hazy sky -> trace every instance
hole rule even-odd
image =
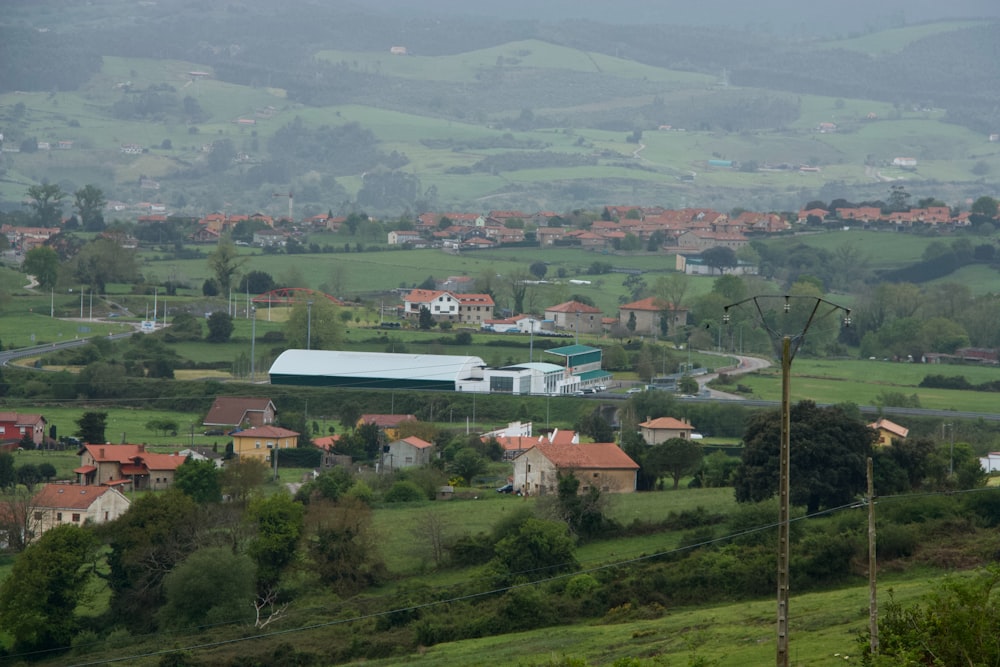
[[[711,24],[771,31],[776,33],[805,32],[816,34],[883,28],[949,18],[1000,17],[1000,2],[992,0],[831,0],[824,2],[813,0],[702,0],[683,2],[668,0],[507,0],[501,2],[485,2],[481,0],[422,0],[418,3],[408,0],[367,0],[364,6],[391,8],[394,13],[426,12],[550,20],[583,19],[621,23]]]

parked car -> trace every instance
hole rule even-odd
[[[512,483],[508,483],[496,489],[497,492],[503,494],[510,494],[514,492],[514,488]]]
[[[629,394],[633,394],[640,393],[644,391],[644,387],[639,386],[635,386],[628,389],[626,393]]]

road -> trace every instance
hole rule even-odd
[[[724,371],[728,375],[739,375],[754,372],[772,366],[772,361],[763,358],[723,353],[718,353],[701,350],[698,353],[711,354],[727,358],[736,358],[739,364],[737,368]],[[704,397],[706,391],[708,398],[719,400],[745,400],[743,397],[707,387],[708,383],[718,377],[719,372],[696,376],[700,390],[699,395]]]

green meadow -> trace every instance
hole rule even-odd
[[[918,387],[926,375],[965,376],[972,384],[1000,380],[1000,368],[903,363],[873,360],[817,360],[806,358],[799,358],[793,361],[790,389],[793,401],[806,399],[824,403],[854,403],[860,405],[874,405],[882,393],[901,393],[907,396],[917,395],[922,408],[973,412],[996,413],[1000,404],[1000,395],[993,393]],[[740,377],[739,382],[751,388],[754,397],[766,400],[781,400],[781,375],[779,366],[773,366],[767,370]]]
[[[23,104],[22,131],[43,141],[74,140],[73,150],[4,155],[8,177],[0,183],[0,197],[18,201],[29,184],[47,179],[81,184],[97,181],[113,199],[115,184],[124,186],[143,176],[166,180],[206,160],[202,146],[225,137],[256,160],[275,131],[298,117],[311,126],[357,122],[378,136],[381,151],[405,153],[410,162],[402,169],[419,177],[423,189],[433,186],[444,208],[489,209],[491,196],[549,183],[557,190],[577,181],[611,189],[625,199],[631,184],[663,193],[667,205],[694,205],[718,187],[746,191],[746,206],[768,206],[762,190],[774,194],[818,189],[832,180],[857,187],[875,182],[863,166],[869,157],[886,164],[899,155],[919,159],[917,174],[884,167],[882,177],[960,183],[978,181],[983,166],[1000,172],[1000,145],[986,143],[986,137],[942,120],[942,112],[901,111],[884,102],[795,94],[800,116],[782,129],[736,133],[685,128],[685,132],[644,131],[641,145],[626,142],[626,132],[594,129],[571,119],[580,114],[611,111],[625,116],[653,101],[646,86],[654,82],[668,107],[717,94],[716,77],[649,66],[632,61],[530,39],[448,56],[392,56],[387,52],[322,51],[318,57],[362,72],[380,73],[390,80],[424,81],[432,98],[437,85],[472,84],[487,71],[491,76],[539,71],[589,73],[636,82],[636,94],[594,98],[561,105],[538,105],[535,115],[565,120],[566,125],[515,132],[505,129],[503,119],[516,117],[521,109],[463,107],[464,120],[386,108],[392,101],[322,107],[291,104],[279,88],[234,85],[209,77],[191,77],[190,72],[212,70],[196,62],[105,56],[102,70],[77,92],[0,94],[0,110]],[[482,159],[511,149],[469,150],[457,147],[464,141],[496,138],[505,134],[542,143],[549,152],[597,156],[597,165],[553,168],[510,167],[495,173],[462,173]],[[110,108],[125,96],[122,86],[129,82],[135,91],[169,84],[178,99],[194,98],[209,118],[196,124],[174,121],[148,122],[116,119]],[[965,27],[970,22],[949,22],[883,32],[851,40],[820,45],[891,51],[922,37]],[[821,165],[822,173],[766,172],[747,173],[724,169],[706,169],[704,163],[715,156],[746,162]],[[269,197],[270,190],[250,194],[245,206],[279,215],[282,203]],[[118,150],[121,143],[137,143],[150,149],[142,155],[124,155]],[[339,177],[338,183],[352,193],[361,187],[360,175]],[[817,123],[837,122],[838,132],[816,134]],[[790,95],[755,89],[743,89],[747,97]],[[679,189],[678,176],[695,170],[698,178]],[[537,197],[539,208],[563,208]],[[425,142],[446,140],[456,143],[433,148]],[[257,121],[250,127],[235,124],[240,117]]]
[[[874,55],[885,53],[899,52],[915,41],[928,37],[937,35],[968,27],[976,27],[982,24],[975,21],[945,21],[886,30],[848,39],[834,40],[818,43],[819,48],[856,50]]]

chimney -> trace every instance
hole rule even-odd
[[[103,447],[99,449],[99,454],[101,459],[104,459],[105,457],[105,450]]]
[[[145,445],[144,443],[138,445],[138,451],[141,452],[145,452]]]

